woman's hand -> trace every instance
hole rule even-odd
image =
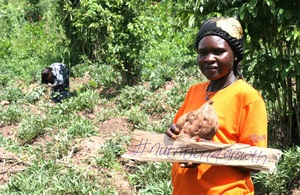
[[[172,124],[170,128],[165,132],[168,136],[174,139],[176,139],[178,136],[180,132],[180,131],[176,126],[176,124]],[[194,168],[200,165],[201,164],[194,163],[188,162],[190,163],[180,163],[180,167],[183,168]]]
[[[54,84],[48,83],[43,85],[46,87],[54,87],[56,85]]]
[[[187,163],[180,163],[180,168],[194,168],[199,166],[201,164],[196,163],[192,163],[191,162]]]
[[[172,124],[170,128],[165,132],[168,136],[174,139],[176,139],[177,138],[180,131],[176,126],[176,124]]]

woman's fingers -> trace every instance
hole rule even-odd
[[[180,167],[183,168],[194,168],[200,165],[201,164],[194,163],[188,162],[190,163],[180,163]]]
[[[179,134],[180,130],[177,128],[176,127],[175,123],[174,125],[173,123],[169,129],[167,129],[166,134],[170,137],[174,139],[176,139],[178,134]]]

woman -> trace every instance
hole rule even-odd
[[[213,137],[212,141],[228,144],[239,143],[244,143],[252,146],[267,147],[267,116],[264,102],[258,91],[245,82],[240,72],[240,62],[243,57],[243,50],[242,43],[243,31],[239,22],[234,18],[210,18],[201,27],[198,33],[195,46],[198,52],[197,63],[202,73],[209,81],[197,84],[190,88],[181,107],[178,111],[174,119],[173,124],[166,132],[167,135],[174,138],[179,134],[179,130],[174,125],[180,116],[186,113],[197,109],[210,99],[214,100],[213,105],[218,117],[219,123],[219,128],[217,134]],[[254,189],[249,170],[245,168],[226,166],[215,166],[207,164],[185,164],[173,163],[172,168],[173,195],[210,194],[228,194],[232,195],[243,194],[254,194]]]
[[[56,103],[62,102],[63,99],[69,96],[69,87],[70,89],[69,80],[69,73],[68,69],[64,64],[60,63],[54,63],[42,70],[41,74],[42,78],[42,84],[48,84],[50,85],[47,85],[52,87],[52,100]]]

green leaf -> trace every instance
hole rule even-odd
[[[284,13],[284,17],[288,20],[290,20],[292,17],[292,12],[289,10],[284,10],[283,15]]]
[[[293,67],[291,66],[288,67],[283,69],[281,73],[281,77],[283,81],[284,80],[287,78],[289,78],[289,75],[290,73],[293,69]]]

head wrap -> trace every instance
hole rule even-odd
[[[244,52],[243,51],[243,30],[239,21],[232,17],[228,17],[230,18],[211,18],[205,21],[201,26],[196,39],[195,48],[198,49],[198,45],[201,39],[206,36],[213,35],[218,36],[225,40],[230,46],[234,53],[236,58],[235,63],[236,64],[237,64],[242,60]]]

